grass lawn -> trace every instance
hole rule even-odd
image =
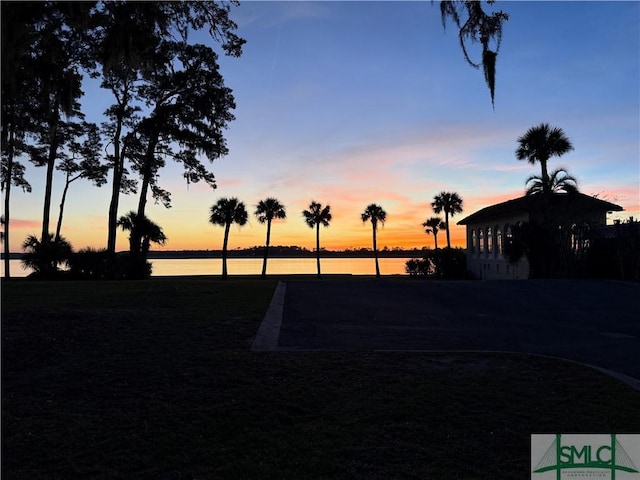
[[[521,355],[396,353],[250,352],[249,347],[276,286],[276,279],[196,277],[163,277],[137,282],[34,282],[22,279],[2,283],[2,475],[4,479],[330,479],[530,479],[530,433],[640,432],[640,393],[601,373],[580,365]]]

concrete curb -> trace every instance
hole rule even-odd
[[[286,293],[286,283],[279,281],[276,288],[266,313],[255,336],[250,350],[254,352],[267,351],[273,351],[278,350],[278,343],[282,321],[285,297]]]

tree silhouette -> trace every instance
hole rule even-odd
[[[210,213],[209,222],[214,225],[224,226],[224,235],[222,259],[223,261],[222,278],[226,279],[228,275],[227,268],[227,252],[229,232],[231,225],[235,223],[241,226],[245,225],[248,220],[248,215],[244,203],[235,198],[230,198],[222,197],[210,209]]]
[[[317,273],[319,278],[321,274],[320,261],[320,225],[328,227],[332,218],[330,211],[330,206],[328,205],[324,207],[318,202],[312,201],[309,206],[309,209],[302,212],[306,223],[310,228],[316,228],[316,247]]]
[[[444,192],[444,191],[434,197],[434,200],[431,205],[434,212],[437,213],[445,212],[445,224],[447,243],[447,247],[451,248],[450,239],[449,217],[462,212],[462,207],[463,201],[457,192]]]
[[[150,272],[147,268],[147,257],[151,243],[165,244],[167,239],[160,226],[155,223],[145,216],[141,217],[136,212],[132,210],[118,220],[117,225],[121,227],[123,231],[129,231],[130,255],[130,262],[128,275],[130,279],[137,279],[147,277]],[[140,256],[131,255],[131,251],[135,249],[137,239],[140,239]]]
[[[525,160],[532,164],[539,162],[541,167],[541,179],[544,194],[552,193],[549,189],[551,185],[547,167],[547,163],[550,158],[555,156],[559,157],[573,150],[573,146],[561,128],[553,127],[546,123],[543,123],[535,127],[530,128],[525,134],[517,139],[519,145],[515,153],[517,160]]]
[[[114,95],[114,103],[105,113],[109,120],[104,131],[112,147],[109,159],[114,172],[108,220],[108,250],[111,255],[115,253],[117,213],[120,193],[136,192],[133,181],[127,177],[125,159],[132,162],[141,179],[138,214],[144,216],[148,191],[166,206],[170,201],[170,193],[157,186],[157,175],[166,157],[183,164],[185,178],[188,183],[203,181],[214,187],[214,177],[200,162],[203,153],[210,161],[227,153],[222,131],[233,118],[229,112],[234,106],[230,90],[225,88],[217,64],[217,55],[209,45],[219,43],[227,56],[240,57],[245,41],[236,35],[237,26],[229,16],[230,6],[238,2],[98,2],[94,14],[101,28],[91,44],[95,46],[94,57],[101,68],[102,86]],[[190,43],[189,33],[205,30],[212,40],[205,44]],[[140,114],[143,103],[149,113],[146,117]]]
[[[541,193],[543,201],[541,206],[542,214],[541,224],[531,226],[536,232],[539,230],[544,233],[542,237],[547,247],[543,249],[533,248],[529,260],[530,264],[540,264],[540,274],[535,276],[555,276],[558,269],[558,257],[560,253],[562,233],[556,227],[558,223],[557,212],[554,211],[554,192],[565,190],[574,191],[576,180],[561,169],[555,170],[552,174],[554,178],[549,175],[547,163],[551,157],[559,157],[574,149],[573,146],[561,128],[552,127],[546,122],[529,129],[525,134],[517,139],[519,145],[515,153],[517,160],[525,160],[532,164],[539,162],[541,169],[541,176],[531,176],[527,181],[528,186],[528,193]],[[531,236],[530,232],[525,231],[523,236]],[[540,255],[534,254],[540,249]],[[539,261],[532,257],[540,258]]]
[[[30,268],[39,276],[43,278],[49,278],[58,272],[58,266],[66,263],[72,254],[72,245],[63,237],[55,239],[53,234],[49,233],[46,243],[40,240],[36,235],[29,235],[22,244],[22,247],[25,252],[21,260],[23,268]]]
[[[459,39],[466,61],[475,68],[483,67],[485,79],[490,91],[492,106],[494,103],[496,62],[501,43],[503,23],[509,19],[508,14],[500,10],[487,15],[479,0],[442,0],[440,5],[443,28],[448,18],[452,20],[459,29]],[[480,43],[482,47],[482,57],[480,61],[472,61],[467,47],[469,43]],[[488,0],[487,4],[492,5],[494,1]]]
[[[61,200],[55,238],[59,239],[61,230],[65,204],[68,191],[71,184],[81,178],[85,178],[93,182],[94,185],[99,187],[103,185],[107,182],[106,176],[108,172],[108,166],[100,163],[100,152],[102,148],[102,144],[97,127],[97,125],[84,122],[78,127],[83,131],[86,136],[85,140],[81,143],[77,140],[71,140],[69,147],[71,155],[64,158],[60,164],[56,168],[65,173],[66,178]]]
[[[2,222],[4,227],[3,232],[4,270],[6,279],[10,279],[10,246],[9,242],[10,232],[9,226],[10,222],[10,194],[12,185],[20,187],[26,192],[32,192],[31,186],[24,177],[25,169],[24,165],[14,160],[13,146],[8,147],[9,152],[5,157],[5,146],[3,141],[3,147],[2,162],[0,166],[0,191],[4,192],[5,196],[4,203],[4,213],[2,217]]]
[[[129,231],[131,234],[135,229],[142,239],[142,243],[144,256],[145,260],[150,247],[150,243],[156,243],[162,245],[166,243],[167,239],[161,227],[146,217],[139,218],[135,211],[130,211],[127,215],[120,217],[118,224],[122,229],[124,231]]]
[[[438,245],[437,236],[440,229],[446,228],[446,224],[445,224],[440,217],[431,217],[425,221],[422,225],[425,229],[425,233],[429,234],[432,233],[434,237],[435,247],[436,251],[438,249]]]
[[[377,223],[384,224],[387,215],[385,210],[381,207],[374,203],[368,205],[361,215],[361,218],[363,222],[371,221],[373,236],[373,248],[375,261],[376,277],[380,277],[380,273],[377,248]]]
[[[286,219],[286,212],[284,207],[277,199],[269,197],[269,198],[260,201],[256,206],[255,214],[259,222],[267,224],[266,240],[265,247],[262,271],[261,275],[265,278],[266,274],[268,253],[270,243],[271,225],[273,219]]]
[[[578,192],[577,180],[565,170],[560,168],[552,171],[549,176],[547,184],[541,175],[533,175],[528,178],[526,182],[526,194],[531,195],[541,193],[548,191],[551,193],[558,193],[562,192],[569,193],[573,193]]]

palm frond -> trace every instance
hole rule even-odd
[[[309,209],[302,212],[305,222],[309,227],[313,228],[318,225],[322,225],[325,227],[329,226],[332,216],[330,212],[330,208],[329,204],[323,207],[319,202],[312,201],[309,206]]]

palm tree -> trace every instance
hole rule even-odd
[[[447,247],[451,248],[450,241],[449,216],[453,216],[458,213],[463,212],[462,207],[463,201],[457,192],[444,192],[444,191],[434,197],[434,200],[431,205],[434,212],[437,213],[445,212],[445,224],[447,243]]]
[[[234,197],[228,198],[222,197],[210,209],[210,213],[209,222],[213,224],[225,227],[223,246],[223,263],[222,278],[227,278],[227,250],[229,233],[231,225],[235,223],[241,226],[245,225],[248,220],[248,215],[244,203]]]
[[[371,221],[373,234],[373,248],[375,261],[376,273],[376,277],[380,277],[380,273],[379,266],[377,248],[377,240],[376,235],[378,222],[384,224],[387,215],[384,209],[376,204],[372,203],[366,207],[365,211],[361,215],[362,221],[365,222],[369,220]]]
[[[22,247],[25,252],[21,260],[23,268],[30,268],[37,274],[45,278],[56,273],[60,264],[66,264],[69,258],[72,254],[72,245],[63,237],[55,238],[53,234],[49,233],[47,241],[43,242],[36,235],[29,235],[22,244]]]
[[[425,233],[429,234],[430,233],[434,234],[435,250],[438,250],[438,246],[437,237],[439,230],[447,227],[440,217],[431,217],[425,221],[422,225],[425,229]]]
[[[161,227],[144,215],[141,219],[137,213],[132,210],[118,220],[117,225],[121,227],[123,231],[129,231],[130,255],[130,263],[129,278],[144,278],[149,276],[151,272],[147,267],[147,258],[151,243],[156,243],[160,245],[165,245],[167,239]],[[140,240],[140,249],[139,256],[135,255],[137,238]]]
[[[547,184],[542,177],[543,176],[533,175],[528,178],[526,182],[527,187],[526,194],[531,195],[548,191],[552,193],[558,193],[562,192],[569,193],[574,193],[578,191],[577,184],[577,180],[565,170],[561,168],[551,171]]]
[[[539,162],[541,166],[541,172],[542,186],[546,188],[549,184],[549,176],[547,168],[547,163],[550,158],[555,156],[559,157],[574,149],[572,145],[562,129],[557,127],[552,128],[548,123],[543,123],[535,127],[530,128],[525,134],[517,139],[519,146],[515,153],[517,160],[526,160],[532,164]],[[549,193],[548,189],[543,192]]]
[[[316,246],[317,268],[317,274],[319,278],[321,274],[320,263],[320,236],[319,231],[320,224],[327,228],[332,218],[330,211],[330,206],[328,205],[324,207],[319,203],[312,201],[309,206],[309,210],[304,210],[302,213],[305,219],[306,224],[311,228],[316,228]]]
[[[269,245],[270,245],[271,223],[273,219],[286,219],[286,214],[285,207],[276,199],[271,197],[260,201],[256,206],[255,214],[260,223],[267,223],[267,227],[266,240],[262,271],[262,277],[266,276],[267,261]]]
[[[162,245],[166,243],[167,239],[161,227],[145,216],[141,219],[139,219],[137,213],[134,211],[129,211],[127,215],[120,217],[117,223],[122,229],[124,231],[132,232],[137,229],[141,238],[141,250],[142,256],[145,260],[152,242]]]

